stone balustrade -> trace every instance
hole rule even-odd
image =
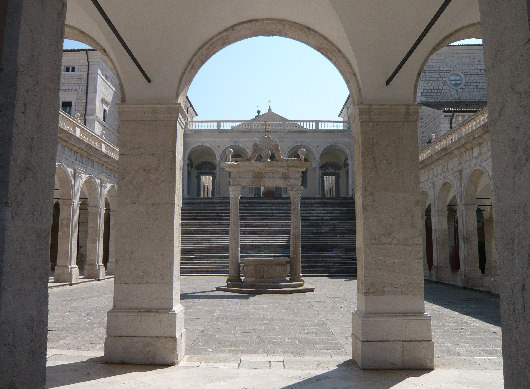
[[[59,136],[61,136],[61,131],[67,132],[73,135],[113,158],[118,161],[119,157],[119,149],[103,139],[81,123],[60,109],[59,114]]]
[[[350,123],[346,121],[316,120],[288,120],[284,121],[279,121],[267,122],[267,129],[272,131],[277,130],[306,130],[345,131],[351,129]],[[264,131],[265,127],[265,121],[237,120],[229,120],[223,121],[205,120],[203,121],[191,121],[187,123],[186,130],[223,130]]]
[[[456,127],[439,138],[420,151],[419,156],[419,160],[422,161],[437,152],[472,132],[487,122],[488,118],[488,111],[486,107],[469,118]]]

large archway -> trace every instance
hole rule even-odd
[[[327,38],[318,32],[308,27],[298,23],[282,19],[257,19],[246,21],[229,27],[213,36],[198,49],[188,63],[179,81],[177,91],[177,98],[179,102],[183,102],[193,79],[199,70],[214,54],[233,43],[249,38],[260,36],[278,36],[292,39],[308,45],[326,57],[337,69],[344,79],[347,85],[353,100],[356,104],[362,102],[360,83],[351,63],[338,47]]]

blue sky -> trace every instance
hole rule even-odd
[[[197,74],[190,87],[188,95],[199,114],[197,120],[232,120],[249,119],[255,116],[258,108],[264,113],[268,108],[268,100],[271,100],[271,107],[273,111],[290,119],[307,119],[338,120],[338,114],[348,94],[346,84],[338,71],[326,58],[309,46],[290,39],[278,37],[256,37],[237,42],[220,51],[207,61]],[[63,48],[87,48],[87,46],[75,41],[65,40]],[[467,40],[463,43],[482,43],[478,40]]]

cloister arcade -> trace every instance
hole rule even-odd
[[[106,270],[111,275],[114,261],[115,222],[114,218],[116,203],[116,189],[114,185],[104,183],[100,180],[91,175],[76,175],[77,179],[73,178],[74,172],[70,169],[59,163],[56,168],[54,199],[54,215],[50,235],[50,268],[55,282],[77,283],[80,276],[99,280],[105,278]]]
[[[304,144],[285,146],[286,154],[289,158],[296,158],[298,150],[303,147],[306,151],[305,160],[310,163],[309,168],[302,174],[301,181],[303,188],[302,197],[352,197],[353,187],[353,169],[350,165],[352,160],[351,151],[341,145],[323,143],[321,139],[315,139],[316,145]],[[232,159],[247,158],[249,154],[247,145],[234,144],[218,147],[213,144],[197,144],[184,153],[187,163],[183,178],[184,197],[228,197],[229,179],[229,173],[221,167],[221,163],[226,161],[226,150],[230,148],[234,151]],[[241,197],[261,197],[262,193],[259,188],[242,188]],[[279,187],[275,197],[288,197],[287,191]],[[229,132],[224,136],[229,137],[236,136],[236,133]],[[315,134],[320,138],[325,138],[325,134]],[[220,141],[215,142],[220,145]]]
[[[2,205],[1,223],[7,238],[2,248],[0,335],[2,340],[0,373],[14,380],[43,386],[46,348],[46,284],[49,250],[54,158],[56,149],[58,63],[65,22],[99,42],[115,63],[123,85],[120,115],[120,140],[118,176],[119,195],[113,308],[108,312],[104,359],[109,362],[149,364],[177,364],[185,354],[184,309],[180,303],[179,259],[183,164],[183,135],[187,113],[181,104],[196,72],[215,52],[238,40],[254,36],[284,36],[306,43],[322,53],[336,66],[348,86],[355,107],[351,115],[355,143],[354,154],[358,268],[357,308],[353,313],[353,358],[361,368],[434,368],[434,356],[430,317],[424,310],[422,255],[417,130],[418,106],[415,102],[414,86],[424,60],[435,47],[452,39],[466,26],[482,23],[490,100],[491,168],[495,201],[495,255],[504,261],[499,270],[502,311],[504,369],[507,386],[514,387],[525,379],[528,352],[527,319],[523,317],[525,298],[523,285],[527,282],[528,220],[523,219],[529,191],[528,175],[528,104],[519,104],[526,97],[517,85],[528,76],[525,46],[529,34],[525,1],[511,0],[502,4],[494,0],[454,1],[404,66],[387,79],[440,5],[416,0],[399,5],[373,1],[343,2],[314,0],[314,8],[301,1],[273,6],[273,0],[242,8],[235,0],[210,8],[196,2],[180,8],[167,2],[154,2],[147,8],[135,0],[99,1],[139,60],[133,61],[91,2],[68,0],[68,13],[63,1],[46,2],[46,7],[7,7],[7,18],[18,21],[7,25],[8,32],[20,38],[2,48],[2,63],[9,61],[1,77],[13,78],[1,108],[8,112],[9,142],[2,144],[11,158],[0,166]],[[436,218],[449,207],[458,219],[456,239],[465,240],[465,201],[479,200],[488,195],[483,179],[472,172],[462,188],[448,177],[426,189]],[[76,230],[77,207],[86,197],[88,225],[102,222],[105,189],[78,173],[72,181],[58,188],[71,203],[71,229]],[[90,245],[103,239],[103,234],[87,234],[87,264],[92,263]],[[71,249],[65,262],[58,253],[57,266],[77,267]],[[33,267],[35,276],[29,279],[19,262]],[[42,128],[38,146],[27,152],[35,143],[34,128]],[[38,93],[18,93],[31,83]],[[199,14],[200,23],[179,23]],[[101,250],[97,251],[96,267],[101,270]],[[39,74],[42,66],[52,70],[46,76]],[[505,53],[506,42],[510,42],[510,55]],[[89,209],[98,206],[97,218]],[[20,244],[20,236],[32,244]],[[161,31],[167,39],[159,39]]]

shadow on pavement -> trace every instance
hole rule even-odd
[[[340,389],[344,388],[353,389],[357,388],[384,389],[390,388],[411,377],[419,377],[432,371],[428,370],[361,370],[351,359],[338,365],[336,369],[317,375],[294,384],[283,387],[282,389],[323,389],[327,388]]]
[[[434,282],[425,280],[425,301],[474,318],[493,325],[500,327],[500,306],[499,297],[485,292],[474,290],[466,289],[456,286]]]

